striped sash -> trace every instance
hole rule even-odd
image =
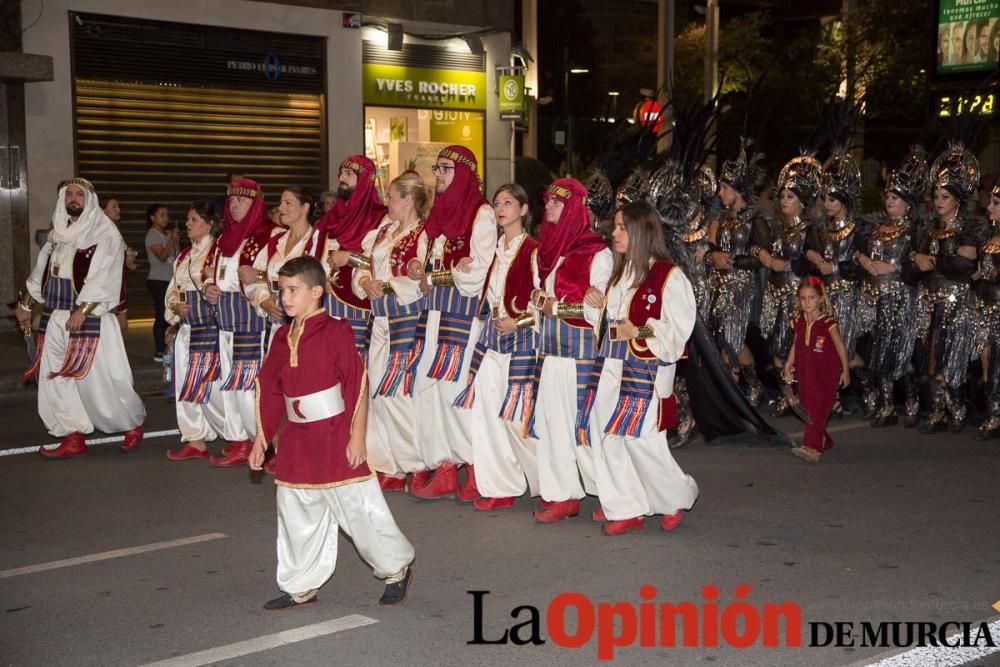
[[[500,334],[491,317],[486,322],[479,340],[476,344],[470,365],[467,385],[452,404],[456,407],[469,409],[475,404],[475,389],[474,380],[487,350],[491,349],[511,356],[508,368],[507,389],[498,416],[505,421],[520,421],[522,437],[534,436],[532,427],[537,381],[538,360],[535,350],[535,333],[531,328],[519,329],[513,334]]]
[[[260,367],[262,354],[261,345],[265,323],[241,292],[223,292],[217,306],[219,328],[233,333],[233,362],[230,374],[223,382],[221,389],[225,391],[244,391],[252,389]]]
[[[81,379],[86,376],[92,366],[99,343],[101,324],[101,317],[86,317],[80,331],[70,332],[66,352],[62,366],[59,370],[49,374],[49,379],[60,377],[76,379]]]
[[[183,320],[190,325],[190,340],[188,352],[188,363],[184,384],[178,396],[178,401],[202,404],[207,403],[211,394],[212,382],[220,378],[219,331],[210,305],[198,291],[192,290],[186,292],[186,301],[191,307],[191,311]]]
[[[434,288],[428,298],[428,310],[440,311],[437,346],[435,356],[427,375],[432,379],[456,381],[459,375],[465,350],[469,342],[472,325],[479,301],[479,297],[465,297],[454,286],[439,286]]]
[[[654,395],[657,369],[662,363],[655,359],[647,360],[641,359],[630,353],[627,341],[612,341],[606,335],[602,341],[599,354],[603,358],[621,359],[623,363],[621,382],[617,402],[610,418],[604,428],[604,434],[634,438],[638,436]],[[619,324],[618,320],[609,324]]]
[[[425,314],[420,301],[404,306],[399,304],[395,297],[388,296],[372,303],[372,316],[388,317],[389,333],[389,359],[385,373],[375,389],[373,396],[396,396],[402,386],[402,396],[412,396],[412,391],[416,365],[415,355],[417,351],[416,338],[418,322]]]
[[[336,319],[346,319],[350,324],[354,335],[355,345],[363,360],[367,359],[367,352],[371,335],[371,311],[357,308],[338,299],[333,295],[327,292],[324,303],[327,314]]]
[[[22,376],[24,380],[37,379],[45,341],[45,332],[52,313],[56,310],[73,310],[76,295],[70,279],[50,277],[44,282],[44,302],[39,327],[39,332],[36,337],[36,350],[35,355],[31,360],[28,367]]]
[[[596,351],[596,337],[592,327],[576,327],[556,318],[544,317],[543,322],[541,350],[543,354],[578,359],[593,359]]]

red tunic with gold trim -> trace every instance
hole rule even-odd
[[[328,488],[370,479],[373,475],[367,464],[350,469],[346,456],[351,426],[366,379],[360,356],[354,346],[352,331],[349,322],[324,316],[326,311],[320,310],[303,320],[301,329],[293,324],[284,326],[276,332],[270,351],[264,362],[257,380],[258,426],[269,443],[277,437],[280,454],[277,458],[276,484],[298,488]]]

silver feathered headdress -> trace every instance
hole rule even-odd
[[[588,204],[596,222],[608,220],[614,215],[616,203],[614,190],[608,178],[602,171],[598,170],[592,176],[587,184]]]
[[[931,188],[946,188],[961,201],[965,201],[976,192],[980,181],[980,168],[976,156],[959,142],[951,142],[948,148],[936,158],[930,169]]]
[[[888,177],[885,190],[896,194],[913,206],[924,199],[927,191],[929,169],[926,150],[921,146],[917,145],[911,147],[909,152],[897,168],[892,171]]]
[[[765,155],[753,149],[753,139],[741,138],[740,148],[736,158],[724,162],[721,167],[718,180],[729,185],[741,195],[749,205],[755,202],[758,188],[762,185],[766,176],[760,163]]]
[[[812,206],[819,194],[822,171],[822,165],[816,158],[804,152],[790,160],[782,167],[777,180],[777,192],[779,193],[787,188],[795,194],[804,208]]]
[[[838,199],[850,210],[856,210],[860,203],[861,193],[861,179],[860,168],[854,158],[845,148],[835,148],[831,156],[823,167],[821,177],[821,194],[825,197],[829,196]]]

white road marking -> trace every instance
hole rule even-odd
[[[863,661],[854,665],[868,667],[955,667],[983,659],[989,655],[1000,651],[1000,646],[988,646],[984,639],[980,646],[970,647],[934,647],[930,646],[913,648],[904,652],[871,661]],[[995,641],[1000,635],[1000,620],[994,620],[988,627],[991,635]],[[950,643],[961,642],[961,633],[956,633],[947,637]],[[978,621],[974,626],[970,638],[975,638],[975,630],[978,626]]]
[[[351,629],[377,623],[377,620],[361,615],[350,615],[328,621],[259,637],[202,651],[147,664],[142,667],[197,667],[235,658]]]
[[[100,561],[193,544],[226,538],[227,534],[217,533],[209,533],[190,537],[104,552],[44,563],[0,571],[0,579],[7,578]]]
[[[52,449],[58,447],[59,443],[53,443],[48,445],[24,447],[18,448],[0,450],[0,456],[7,456],[30,453],[37,453],[41,448]],[[124,441],[124,435],[118,435],[116,436],[111,436],[87,439],[85,443],[89,446],[112,444],[120,443]],[[179,435],[179,429],[168,429],[168,430],[148,432],[143,434],[143,440]]]

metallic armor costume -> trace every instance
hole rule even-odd
[[[943,188],[952,194],[959,203],[959,212],[949,220],[937,219],[935,225],[918,236],[915,246],[915,253],[931,255],[935,258],[934,268],[924,273],[918,296],[917,319],[923,354],[920,371],[930,383],[931,406],[928,415],[920,424],[920,432],[932,432],[944,425],[946,413],[949,417],[948,426],[953,433],[961,432],[968,411],[964,399],[964,387],[969,363],[975,354],[972,294],[969,281],[977,266],[977,260],[962,256],[958,251],[963,245],[978,248],[983,240],[977,236],[978,221],[962,218],[961,207],[977,191],[979,180],[979,166],[976,157],[960,144],[953,142],[935,161],[930,170],[931,184],[934,189]]]
[[[872,260],[889,263],[894,268],[892,273],[877,276],[864,272],[858,311],[859,329],[870,334],[872,343],[866,363],[869,375],[864,397],[869,411],[873,414],[873,425],[885,425],[896,422],[895,407],[893,393],[894,383],[906,374],[913,353],[915,340],[912,327],[916,300],[916,288],[904,276],[911,250],[913,224],[909,217],[891,219],[880,213],[873,221],[872,229],[861,239],[859,252]],[[907,413],[915,415],[917,408],[915,392],[908,392]]]
[[[854,258],[858,236],[856,232],[857,226],[853,219],[847,217],[843,220],[831,220],[815,225],[809,233],[806,243],[806,249],[815,251],[826,261],[833,264],[833,274],[825,275],[814,266],[813,273],[824,281],[827,294],[830,301],[834,317],[839,324],[849,360],[854,357],[858,331],[856,313],[859,294],[859,285],[860,269]]]
[[[977,347],[980,351],[985,350],[988,355],[988,373],[986,389],[987,417],[980,427],[978,437],[984,439],[996,435],[1000,430],[1000,244],[994,243],[991,237],[982,247],[975,301],[978,314],[978,326]],[[1000,235],[1000,225],[994,221],[992,237]],[[1000,196],[995,187],[993,196]]]
[[[800,215],[788,220],[784,215],[772,221],[772,233],[770,245],[765,248],[771,256],[784,262],[784,271],[770,271],[764,294],[759,324],[763,336],[767,339],[769,355],[783,360],[788,356],[794,336],[791,324],[797,302],[797,293],[799,282],[809,271],[809,265],[804,256],[806,238],[810,223]]]

